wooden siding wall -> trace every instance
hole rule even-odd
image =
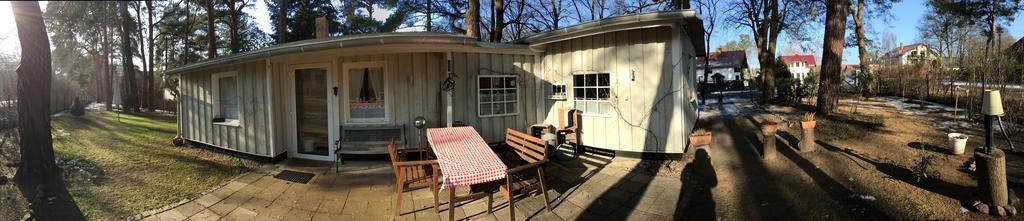
[[[235,64],[194,72],[180,74],[181,111],[179,118],[183,135],[186,139],[226,149],[260,156],[273,157],[268,135],[269,131],[267,108],[265,64],[263,60]],[[238,127],[212,124],[214,116],[212,74],[227,72],[236,71],[238,78],[240,122]]]
[[[457,74],[455,91],[453,95],[453,120],[464,122],[475,127],[488,142],[498,142],[503,140],[505,128],[512,128],[518,130],[526,130],[528,126],[540,122],[536,112],[536,98],[538,91],[534,90],[537,78],[533,74],[534,55],[454,52],[451,57],[454,63],[453,71]],[[417,116],[422,116],[427,119],[429,127],[443,127],[445,122],[443,98],[439,86],[445,75],[447,68],[445,52],[433,52],[429,53],[406,53],[352,56],[339,56],[329,61],[337,76],[335,84],[339,86],[339,91],[346,90],[342,68],[347,62],[360,62],[384,61],[386,65],[387,97],[390,101],[389,125],[405,125],[407,145],[423,146],[427,144],[417,144],[417,133],[412,123]],[[272,59],[271,68],[273,73],[271,82],[273,100],[276,152],[284,152],[296,145],[295,130],[294,108],[292,105],[294,85],[291,72],[291,65],[312,62],[300,56],[283,59]],[[519,75],[519,114],[511,116],[478,118],[477,99],[477,75]],[[344,112],[338,106],[337,118],[343,122]],[[345,102],[339,98],[339,103]]]
[[[674,69],[689,71],[684,81],[692,79],[692,62],[676,62],[677,68],[673,66],[671,51],[672,33],[681,29],[669,27],[657,27],[614,32],[577,38],[548,44],[542,57],[545,91],[550,91],[549,85],[558,83],[567,84],[567,100],[551,100],[544,96],[546,112],[544,122],[557,125],[561,109],[573,107],[572,74],[589,72],[609,73],[611,82],[611,112],[605,116],[583,115],[581,137],[583,145],[623,151],[680,153],[685,145],[685,131],[670,131],[670,121],[679,118],[673,118],[673,109],[677,102],[673,93],[683,93],[684,99],[689,101],[691,86],[673,83]],[[690,54],[682,56],[692,58],[693,51],[692,46],[682,46],[683,51]],[[693,125],[691,120],[683,123],[688,131]],[[695,113],[685,113],[683,119],[695,117]],[[683,32],[681,41],[688,42]],[[686,108],[693,108],[688,104],[679,104]]]

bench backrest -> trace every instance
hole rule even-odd
[[[524,160],[530,163],[541,161],[547,159],[546,142],[545,142],[539,138],[531,136],[527,134],[508,128],[506,134],[505,141],[511,148],[515,152]]]

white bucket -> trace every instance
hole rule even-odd
[[[968,137],[967,135],[960,133],[949,133],[948,136],[949,140],[949,144],[951,152],[956,155],[964,154],[966,148]]]

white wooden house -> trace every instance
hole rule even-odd
[[[473,126],[488,142],[501,142],[506,128],[524,131],[531,125],[539,123],[556,123],[560,109],[573,108],[583,110],[582,144],[615,151],[677,153],[685,151],[687,137],[696,119],[693,58],[703,52],[702,25],[692,10],[618,16],[537,34],[511,43],[489,43],[458,35],[439,33],[393,33],[345,36],[292,42],[178,67],[164,72],[180,80],[179,115],[180,134],[189,141],[262,158],[292,157],[321,160],[332,160],[338,147],[342,154],[384,154],[383,144],[393,137],[400,145],[425,146],[413,125],[414,118],[425,117],[429,127],[442,127],[457,123]],[[441,88],[450,70],[455,89],[449,93]],[[560,88],[563,92],[553,93],[552,88]]]

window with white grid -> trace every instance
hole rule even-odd
[[[587,73],[585,74],[577,74],[573,76],[573,91],[574,107],[583,113],[588,114],[604,115],[608,113],[611,108],[610,102],[610,77],[609,73]]]
[[[478,77],[478,112],[480,117],[489,117],[515,115],[518,114],[518,76],[482,75]]]

